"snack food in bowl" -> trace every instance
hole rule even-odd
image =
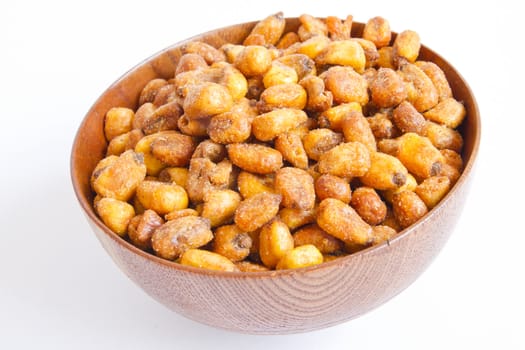
[[[360,315],[397,294],[419,275],[441,248],[458,217],[479,142],[479,116],[473,94],[460,76],[446,61],[422,45],[416,31],[391,32],[387,21],[379,16],[363,24],[331,17],[322,20],[308,15],[287,19],[278,13],[255,23],[241,24],[206,33],[165,50],[133,69],[106,91],[89,112],[79,130],[72,152],[72,176],[76,193],[98,238],[119,266],[150,295],[183,315],[214,326],[251,333],[289,333],[321,328]]]

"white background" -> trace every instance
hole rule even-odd
[[[139,349],[143,348],[164,349],[269,349],[459,349],[525,349],[523,336],[525,307],[525,257],[523,145],[525,137],[523,19],[514,2],[404,1],[222,1],[185,1],[183,6],[176,1],[90,1],[85,3],[50,1],[4,1],[0,7],[0,349]],[[447,245],[429,269],[412,286],[386,304],[356,320],[316,332],[285,336],[247,336],[215,329],[184,319],[151,299],[118,270],[92,234],[75,199],[69,177],[69,156],[74,134],[87,110],[104,89],[131,67],[165,47],[194,34],[230,24],[260,19],[282,9],[288,17],[307,13],[320,16],[353,14],[358,22],[380,14],[389,20],[393,30],[415,29],[424,43],[443,55],[469,82],[478,100],[483,122],[482,143],[473,185],[463,215]]]

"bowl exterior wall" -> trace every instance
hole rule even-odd
[[[458,193],[423,222],[389,244],[328,263],[314,269],[303,269],[275,276],[269,275],[258,277],[253,274],[238,274],[227,276],[220,274],[204,274],[197,271],[188,271],[174,268],[137,254],[107,234],[91,221],[91,225],[101,243],[122,271],[153,298],[183,316],[211,326],[244,333],[261,334],[280,334],[304,332],[335,325],[363,314],[379,306],[405,289],[423,272],[445,244],[460,214],[463,203],[464,193]],[[459,189],[466,194],[467,185]]]

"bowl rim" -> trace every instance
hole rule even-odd
[[[422,43],[421,48],[427,51],[452,69],[464,86],[468,94],[472,99],[472,109],[468,111],[467,118],[474,118],[477,127],[474,134],[471,153],[458,179],[447,194],[439,202],[435,207],[430,210],[421,218],[413,224],[397,233],[393,238],[379,244],[368,247],[360,251],[326,262],[317,265],[293,269],[261,271],[218,271],[184,265],[157,256],[151,253],[142,250],[132,244],[109,229],[96,214],[91,203],[83,196],[75,168],[75,151],[78,146],[79,136],[88,119],[107,92],[116,86],[140,67],[171,50],[202,37],[220,31],[240,26],[253,26],[260,21],[251,21],[225,26],[207,31],[176,42],[142,60],[124,73],[102,92],[91,106],[83,118],[74,137],[70,157],[70,175],[76,197],[85,215],[109,238],[125,249],[153,263],[162,265],[166,268],[178,270],[182,272],[212,277],[237,279],[242,278],[273,278],[277,276],[290,276],[328,269],[344,264],[350,264],[352,260],[359,259],[364,256],[382,251],[396,245],[400,241],[406,239],[417,227],[422,225],[443,207],[460,189],[466,185],[467,179],[473,171],[476,160],[478,156],[481,134],[481,121],[479,109],[474,93],[467,82],[458,70],[439,54]],[[291,20],[298,20],[298,17],[285,17],[287,23]],[[363,23],[356,21],[354,25],[363,26]],[[392,31],[393,38],[398,33]]]

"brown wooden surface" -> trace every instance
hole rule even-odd
[[[387,301],[410,285],[426,268],[436,256],[450,235],[459,216],[468,192],[480,138],[480,116],[473,94],[459,73],[442,58],[427,48],[422,46],[420,58],[438,63],[449,79],[456,98],[464,103],[469,114],[462,128],[465,143],[464,150],[465,170],[455,186],[433,210],[414,225],[403,231],[391,241],[343,258],[305,269],[250,273],[237,273],[213,272],[175,264],[144,252],[128,243],[107,229],[93,211],[92,204],[93,194],[89,185],[90,174],[105,152],[106,144],[103,132],[103,118],[108,109],[115,106],[136,107],[139,93],[147,82],[155,77],[172,78],[182,42],[156,54],[131,70],[104,92],[87,114],[78,131],[71,154],[71,176],[76,195],[91,227],[103,246],[126,275],[156,300],[188,318],[213,326],[241,332],[259,334],[278,334],[304,332],[337,324],[363,314]],[[202,40],[218,47],[226,42],[241,42],[255,23],[247,23],[220,29],[194,37],[187,40]],[[287,30],[297,29],[297,19],[287,19]],[[353,29],[354,37],[362,32],[363,24],[355,23]]]

